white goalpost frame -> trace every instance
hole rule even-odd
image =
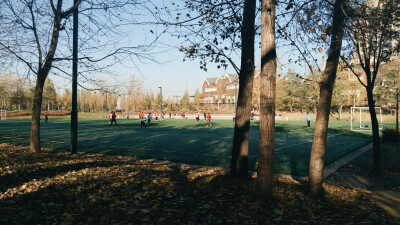
[[[351,131],[368,131],[372,130],[372,125],[371,128],[366,129],[366,127],[363,127],[362,124],[362,110],[364,109],[369,111],[369,107],[351,107],[351,113],[350,111],[351,117],[350,121],[351,125]],[[359,125],[359,129],[353,129],[353,119],[355,116],[354,114],[356,109],[360,110],[359,111],[360,117]],[[376,110],[379,110],[380,118],[380,122],[378,118],[378,122],[379,130],[381,130],[383,129],[383,125],[382,121],[383,121],[382,111],[381,107],[375,107]]]
[[[6,110],[0,110],[0,119],[4,119],[5,121],[6,117]]]

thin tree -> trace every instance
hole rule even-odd
[[[271,199],[273,195],[273,175],[275,148],[275,96],[277,59],[275,41],[275,10],[276,0],[262,0],[261,11],[261,76],[260,99],[260,131],[257,176],[257,193],[259,193],[263,199]]]
[[[118,55],[124,54],[124,57],[133,57],[138,56],[139,59],[148,58],[148,44],[137,47],[131,46],[124,26],[140,23],[136,21],[125,21],[128,17],[124,17],[122,13],[131,12],[138,6],[137,1],[110,1],[98,0],[67,2],[60,0],[55,1],[37,0],[29,0],[17,1],[5,0],[0,2],[0,31],[0,50],[1,54],[0,61],[21,68],[21,62],[28,74],[34,74],[36,82],[33,98],[30,148],[30,152],[40,152],[40,117],[44,84],[50,72],[62,77],[71,78],[66,61],[71,61],[71,36],[68,32],[71,27],[71,13],[79,6],[85,6],[80,8],[83,28],[80,34],[81,43],[80,50],[82,56],[79,60],[81,71],[81,80],[94,81],[90,76],[99,71],[104,71],[112,65],[119,61]],[[100,61],[104,62],[101,64],[95,64]],[[123,25],[117,24],[123,21]]]
[[[184,39],[184,43],[190,43],[181,46],[180,50],[185,53],[186,58],[193,59],[200,59],[200,69],[207,71],[208,62],[216,63],[218,68],[227,68],[230,64],[239,75],[239,90],[237,104],[237,114],[235,124],[231,164],[231,174],[233,177],[248,178],[248,152],[250,119],[254,71],[255,66],[254,59],[254,46],[256,26],[255,27],[256,7],[256,0],[250,0],[243,1],[235,0],[213,0],[211,1],[185,1],[186,10],[189,9],[189,13],[183,14],[181,9],[176,9],[176,14],[171,11],[172,6],[159,8],[155,5],[160,23],[178,28],[173,35],[179,38]],[[235,60],[239,54],[240,60],[240,67]],[[167,15],[161,15],[165,11]]]
[[[41,6],[35,4],[34,1],[22,1],[19,6],[5,0],[1,5],[11,14],[8,14],[16,18],[16,24],[22,27],[28,31],[33,33],[35,42],[37,47],[37,54],[32,53],[32,55],[36,55],[38,60],[36,65],[31,64],[31,62],[25,59],[21,52],[16,51],[13,46],[7,45],[7,41],[1,41],[0,44],[2,50],[6,50],[16,58],[24,63],[36,76],[36,85],[33,99],[32,118],[31,126],[30,147],[31,152],[40,152],[40,118],[42,102],[42,98],[45,82],[55,60],[55,56],[60,32],[62,25],[62,21],[70,16],[74,9],[80,5],[81,1],[79,1],[71,7],[63,11],[63,1],[59,0],[54,6],[53,1],[50,1],[51,10],[53,15],[52,26],[52,33],[50,37],[50,42],[45,50],[41,42],[41,35],[37,27],[39,8]],[[29,14],[24,15],[24,9]],[[25,19],[24,16],[29,16],[30,19]],[[22,50],[20,45],[18,50]]]
[[[374,97],[374,93],[375,83],[380,72],[380,68],[381,64],[390,61],[393,54],[400,52],[400,38],[398,34],[400,19],[400,3],[395,0],[381,0],[373,2],[365,2],[351,1],[352,10],[348,13],[351,19],[346,26],[346,37],[350,40],[348,48],[348,55],[341,58],[345,61],[347,66],[357,78],[367,92],[368,105],[371,119],[373,140],[373,168],[375,172],[379,173],[381,169],[381,164],[379,126],[375,109],[376,103]]]
[[[249,138],[250,120],[249,115],[251,111],[251,103],[253,87],[254,73],[254,51],[255,29],[255,18],[256,0],[247,0],[244,2],[243,15],[243,20],[241,30],[242,46],[241,63],[239,77],[239,88],[237,106],[237,114],[235,122],[235,126],[233,142],[232,154],[230,171],[232,177],[244,178],[248,178],[248,152]]]
[[[343,37],[345,16],[344,10],[346,6],[346,0],[336,0],[333,7],[332,30],[332,35],[325,69],[324,69],[320,83],[320,95],[317,110],[317,114],[310,160],[309,173],[309,182],[310,192],[313,197],[320,198],[323,196],[323,191],[322,187],[324,167],[324,160],[328,127],[331,102],[333,89],[336,77],[336,74],[339,61]]]

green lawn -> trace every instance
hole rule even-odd
[[[204,120],[198,123],[194,120],[185,120],[177,119],[158,121],[153,120],[152,125],[145,130],[140,130],[140,121],[136,119],[118,119],[118,126],[108,126],[108,119],[93,119],[79,118],[78,144],[79,150],[85,152],[134,156],[145,159],[169,160],[169,161],[203,165],[229,167],[234,126],[232,120],[213,120],[213,127],[207,128]],[[306,129],[306,121],[276,121],[276,145],[275,174],[289,174],[299,176],[307,175],[313,133],[313,129]],[[333,162],[350,152],[370,142],[372,137],[366,132],[349,132],[349,122],[342,122],[332,121],[329,125],[328,137],[325,161],[326,165]],[[50,118],[48,123],[41,122],[41,136],[42,146],[62,150],[68,150],[70,138],[70,120],[66,118]],[[19,145],[29,145],[30,119],[9,119],[0,121],[0,143],[4,142]],[[251,170],[255,170],[257,158],[259,133],[258,121],[252,121],[250,132],[249,163]]]

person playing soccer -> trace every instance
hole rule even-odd
[[[152,117],[150,112],[147,117],[147,121],[149,126],[150,126]]]
[[[112,112],[112,110],[109,115],[109,125],[111,125],[112,121],[112,114],[113,116]]]
[[[310,125],[311,117],[308,111],[306,116],[307,124],[307,128],[310,128]]]
[[[126,113],[127,119],[129,119],[130,113],[128,112]]]
[[[114,122],[117,127],[116,118],[115,110],[111,115],[111,119],[110,126],[111,126],[113,122]]]
[[[211,115],[208,113],[206,117],[207,119],[207,127],[211,127],[212,126],[211,121]]]
[[[48,119],[48,114],[49,113],[45,112],[45,123],[47,123]]]
[[[144,117],[142,117],[141,120],[141,125],[140,126],[142,130],[143,126],[146,131],[146,120],[148,120]]]
[[[233,122],[235,122],[236,116],[235,112],[234,114],[233,112],[233,118],[232,116]]]
[[[198,111],[196,114],[196,120],[198,123],[200,119],[200,115]]]

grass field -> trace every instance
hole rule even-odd
[[[212,120],[213,127],[207,128],[204,120],[198,123],[194,120],[183,120],[179,119],[158,121],[153,120],[152,125],[145,130],[140,130],[140,121],[136,119],[118,119],[118,126],[108,126],[108,119],[90,118],[79,118],[78,145],[79,151],[84,152],[134,156],[145,159],[168,160],[174,162],[213,166],[229,167],[232,144],[234,123],[230,120]],[[275,174],[288,174],[298,176],[307,176],[309,160],[314,128],[306,129],[306,121],[276,121],[276,145]],[[326,166],[352,151],[371,142],[371,134],[364,132],[349,132],[349,122],[331,121],[329,127],[325,161]],[[51,118],[48,123],[41,122],[41,136],[42,146],[60,150],[68,150],[70,139],[70,118]],[[29,145],[30,119],[9,119],[0,121],[0,143],[4,142],[17,145]],[[256,170],[259,136],[258,121],[252,121],[250,132],[249,160],[250,170]]]

